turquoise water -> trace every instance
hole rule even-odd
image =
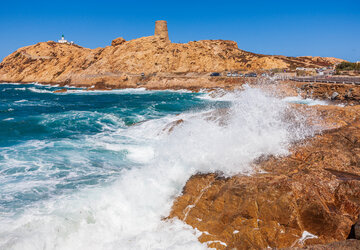
[[[31,84],[24,85],[8,84],[0,84],[0,214],[17,213],[36,202],[66,193],[75,191],[89,185],[102,185],[117,178],[123,168],[130,168],[139,164],[127,158],[128,150],[113,150],[109,147],[95,143],[117,131],[124,130],[138,123],[171,115],[175,115],[192,110],[202,110],[221,103],[215,103],[208,100],[197,98],[203,94],[167,91],[126,90],[110,92],[85,92],[74,89],[72,93],[63,93],[55,94],[51,92],[61,88]],[[128,137],[122,132],[116,136],[116,145],[134,143],[133,139]]]

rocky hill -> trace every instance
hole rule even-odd
[[[193,72],[197,73],[214,72],[221,72],[231,70],[246,70],[250,71],[263,69],[284,68],[288,69],[298,67],[317,67],[330,66],[343,60],[333,58],[268,56],[247,52],[239,49],[236,42],[221,40],[211,40],[195,41],[183,44],[170,42],[167,37],[167,27],[165,36],[156,35],[127,41],[121,38],[115,39],[110,46],[104,48],[90,49],[68,44],[62,44],[50,41],[22,48],[7,56],[0,65],[0,81],[17,82],[70,83],[74,85],[92,85],[99,82],[119,86],[133,84],[138,81],[137,76],[141,73],[150,74],[162,72],[167,73],[174,73]]]

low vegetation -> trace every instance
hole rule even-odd
[[[344,62],[342,62],[336,66],[336,71],[358,71],[359,73],[360,69],[360,63]]]

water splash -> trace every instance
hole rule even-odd
[[[290,144],[313,134],[315,130],[306,124],[306,117],[292,109],[288,104],[280,99],[270,96],[262,91],[247,86],[241,91],[225,94],[224,98],[232,103],[229,108],[213,108],[182,113],[178,115],[170,114],[160,118],[150,120],[128,127],[103,131],[83,138],[82,143],[115,152],[125,152],[124,160],[134,163],[127,168],[122,168],[114,182],[83,188],[70,194],[66,193],[36,203],[29,207],[22,213],[0,218],[0,248],[9,249],[199,249],[208,247],[198,242],[199,232],[178,220],[163,220],[169,213],[175,197],[179,195],[188,178],[195,173],[220,171],[227,175],[242,173],[248,174],[253,171],[251,163],[260,156],[270,154],[279,156],[287,154]],[[75,147],[73,160],[85,164],[89,164],[81,155],[77,156]]]

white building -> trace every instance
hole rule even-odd
[[[66,40],[65,39],[63,34],[62,37],[59,41],[58,39],[58,43],[65,44],[74,44],[74,42],[73,41],[69,42]]]

